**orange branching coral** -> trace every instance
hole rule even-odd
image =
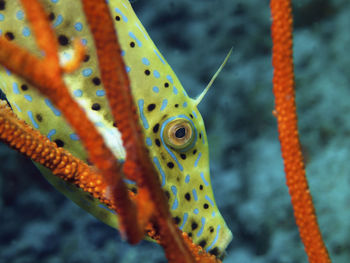
[[[44,52],[51,54],[47,63],[46,58],[40,59],[30,54],[30,53],[8,41],[3,37],[0,38],[0,62],[10,70],[26,79],[30,83],[37,87],[44,95],[48,96],[61,111],[68,121],[76,131],[83,143],[88,153],[91,160],[101,172],[108,185],[108,192],[111,193],[111,198],[117,205],[117,211],[120,216],[121,225],[128,236],[132,236],[141,235],[136,233],[137,229],[131,225],[136,225],[136,211],[133,203],[129,198],[127,189],[124,183],[120,172],[121,168],[116,161],[112,153],[105,144],[102,137],[80,107],[71,97],[62,78],[63,71],[60,67],[56,59],[58,52],[56,44],[52,44],[49,42],[56,43],[56,39],[50,26],[43,26],[43,23],[49,23],[47,17],[39,3],[35,0],[23,0],[25,10],[28,14],[26,7],[30,6],[32,12],[37,12],[28,17],[36,35],[41,34],[40,47],[44,48]],[[52,55],[53,49],[55,49],[56,55]],[[49,43],[44,43],[48,39]],[[49,48],[42,46],[51,46]]]
[[[102,138],[85,114],[70,96],[62,79],[62,74],[73,70],[77,68],[83,56],[83,47],[76,41],[76,57],[64,67],[59,66],[56,40],[44,11],[37,0],[21,0],[28,18],[32,25],[39,47],[45,54],[44,58],[40,59],[21,48],[0,37],[0,63],[35,86],[53,101],[76,131],[83,143],[93,164],[97,166],[98,172],[65,151],[58,148],[46,138],[15,117],[8,108],[0,103],[0,123],[1,139],[13,147],[52,170],[54,174],[76,184],[85,191],[89,192],[113,209],[117,211],[122,228],[131,244],[137,242],[146,231],[162,245],[170,262],[221,262],[207,253],[200,247],[194,244],[189,237],[178,229],[173,222],[168,209],[167,202],[145,147],[130,89],[130,83],[125,70],[125,66],[120,55],[120,49],[107,5],[104,0],[94,1],[83,0],[84,9],[95,40],[103,83],[107,91],[113,115],[122,134],[127,156],[123,171],[131,179],[135,180],[139,187],[138,195],[132,198],[136,201],[137,207],[129,197],[128,191],[122,179],[121,167],[105,144]]]
[[[299,228],[300,235],[310,262],[319,263],[331,262],[320,232],[305,173],[305,169],[298,135],[297,118],[295,102],[292,43],[292,13],[290,0],[271,0],[270,4],[273,21],[272,26],[273,51],[272,62],[274,67],[273,86],[273,90],[275,97],[275,114],[277,118],[279,135],[284,163],[287,183],[291,197],[296,221]]]

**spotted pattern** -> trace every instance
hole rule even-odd
[[[187,232],[195,242],[211,253],[219,255],[224,251],[231,238],[231,234],[217,208],[211,188],[209,173],[208,147],[203,120],[195,105],[195,101],[189,98],[175,74],[151,40],[143,26],[134,13],[128,0],[109,0],[110,10],[117,29],[127,73],[131,81],[132,92],[137,105],[146,145],[159,175],[162,187],[167,195],[174,220],[182,230]],[[101,81],[92,39],[83,15],[80,1],[58,0],[42,0],[58,37],[60,57],[61,62],[67,62],[73,55],[72,40],[77,37],[81,39],[88,51],[80,69],[64,77],[73,97],[84,109],[102,135],[117,158],[121,161],[126,157],[119,132],[113,123],[103,84]],[[0,85],[17,114],[56,143],[59,147],[63,147],[79,158],[86,160],[86,154],[78,137],[65,121],[60,112],[50,101],[37,92],[31,86],[4,69],[0,69]],[[22,9],[18,1],[6,1],[6,8],[0,11],[0,33],[5,35],[8,39],[27,48],[36,54],[40,54]],[[112,212],[92,198],[71,188],[64,182],[55,178],[51,174],[43,173],[58,189],[95,216],[110,225],[117,226]],[[193,127],[194,142],[185,148],[175,149],[168,145],[164,127],[170,122],[179,118],[186,119]],[[138,192],[133,182],[126,182],[132,191]]]

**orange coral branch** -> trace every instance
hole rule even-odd
[[[271,30],[272,30],[273,48],[272,62],[274,67],[273,86],[273,90],[275,97],[275,108],[278,125],[278,130],[285,170],[287,183],[293,206],[294,214],[299,229],[300,235],[310,262],[317,263],[322,263],[331,262],[319,228],[306,177],[304,164],[298,134],[296,107],[295,103],[293,59],[292,56],[292,12],[290,0],[271,0],[270,5],[273,20]]]
[[[67,120],[76,131],[88,152],[90,159],[100,171],[109,186],[107,191],[111,195],[110,199],[114,201],[118,207],[117,211],[120,216],[121,227],[124,227],[128,236],[138,235],[134,228],[130,222],[136,223],[136,210],[133,203],[128,196],[128,191],[122,179],[120,168],[112,153],[105,144],[102,137],[80,107],[71,97],[61,76],[63,71],[59,67],[59,65],[47,64],[46,59],[40,60],[25,50],[8,41],[0,36],[0,63],[16,74],[24,78],[40,90],[45,95],[51,99],[56,106],[60,109]],[[36,18],[31,20],[34,31],[43,30],[53,31],[50,26],[42,26],[43,23],[49,23],[46,15],[40,11],[40,7],[32,7],[40,5],[36,0],[26,0],[25,2],[33,8],[32,11],[38,13],[31,14]],[[47,45],[56,45],[56,38],[52,37]],[[53,34],[40,31],[40,34],[54,36]],[[53,70],[49,67],[53,66]],[[61,70],[54,70],[57,68]]]
[[[102,81],[106,90],[114,118],[118,124],[118,128],[121,132],[123,141],[127,154],[124,166],[124,173],[136,181],[141,191],[144,191],[144,197],[151,196],[151,202],[146,202],[153,204],[153,208],[157,207],[153,218],[156,222],[160,233],[160,242],[164,248],[168,259],[172,262],[194,262],[194,259],[180,234],[179,230],[172,221],[167,204],[167,200],[163,192],[156,172],[148,155],[144,142],[135,106],[131,95],[130,84],[121,55],[121,51],[107,4],[104,0],[91,1],[87,0],[83,0],[83,7],[94,39],[97,52]]]

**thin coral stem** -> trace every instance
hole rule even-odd
[[[279,137],[281,143],[282,157],[283,157],[287,183],[291,197],[296,222],[299,228],[300,235],[310,262],[315,263],[322,263],[331,262],[318,225],[314,207],[308,185],[298,133],[296,107],[295,102],[293,58],[292,47],[292,12],[290,0],[271,0],[270,5],[273,20],[271,30],[272,30],[273,48],[272,62],[274,67],[273,86],[273,90],[275,97],[275,114],[277,118]]]
[[[56,106],[60,109],[67,120],[75,130],[79,136],[89,155],[90,159],[100,171],[109,186],[106,192],[110,194],[110,198],[117,204],[121,226],[129,236],[138,235],[131,223],[136,224],[136,210],[134,204],[129,197],[127,188],[123,181],[120,167],[110,149],[106,146],[102,137],[77,103],[70,95],[61,75],[63,69],[55,70],[60,65],[52,63],[46,63],[45,56],[42,61],[25,50],[8,41],[0,36],[0,63],[16,74],[22,77],[39,89],[39,91],[51,99]],[[49,37],[44,41],[48,41],[47,45],[56,45],[56,39],[53,34],[41,30],[47,30],[52,31],[51,26],[42,26],[43,23],[48,23],[47,16],[41,11],[42,7],[32,7],[40,4],[35,0],[30,1],[31,11],[37,13],[31,14],[36,18],[30,20],[33,28],[40,28],[40,33]],[[57,63],[59,61],[54,59]]]

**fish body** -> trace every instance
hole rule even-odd
[[[210,181],[208,143],[203,120],[197,108],[197,101],[189,97],[175,74],[153,42],[134,12],[129,2],[125,0],[110,0],[108,4],[114,21],[131,85],[134,101],[137,106],[146,145],[158,173],[162,187],[168,197],[170,210],[175,221],[180,229],[188,233],[194,241],[212,254],[221,255],[233,237],[215,203]],[[73,39],[79,37],[88,50],[81,67],[74,73],[65,75],[64,79],[73,97],[85,110],[117,158],[122,161],[125,157],[125,153],[117,126],[113,121],[100,77],[94,43],[83,12],[80,1],[56,0],[42,1],[58,38],[60,60],[63,64],[73,56]],[[87,155],[78,137],[66,122],[61,113],[51,102],[22,79],[1,67],[0,74],[0,87],[6,95],[15,113],[21,118],[62,147],[81,159],[87,161]],[[41,55],[19,1],[5,1],[5,8],[0,11],[0,30],[1,34],[39,56]],[[40,167],[44,175],[56,188],[89,212],[104,222],[117,229],[118,225],[114,212],[109,210],[90,195],[54,176],[46,168]],[[127,181],[132,190],[137,189],[132,181]]]

